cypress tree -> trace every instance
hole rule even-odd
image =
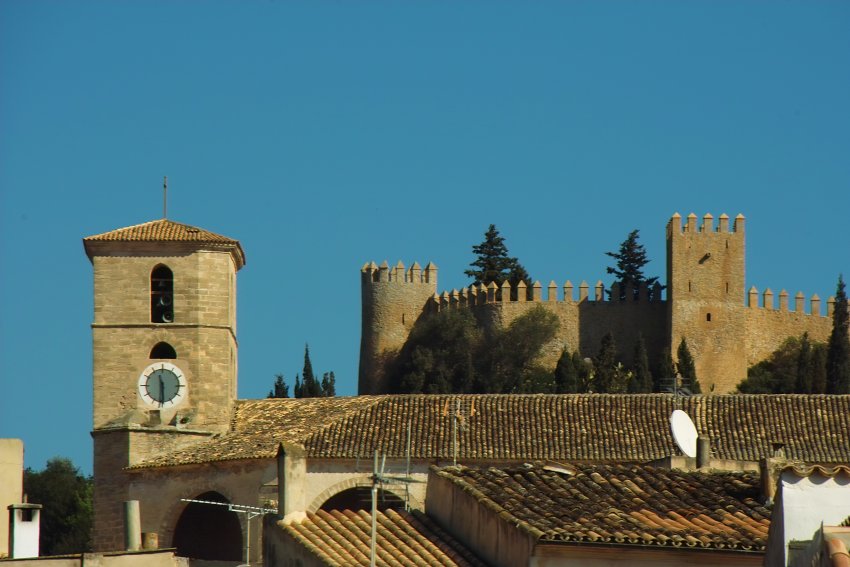
[[[848,338],[848,328],[850,324],[848,312],[848,303],[843,276],[839,276],[833,314],[833,328],[829,338],[827,352],[826,375],[826,392],[833,394],[845,394],[850,393],[850,338]]]
[[[688,348],[686,340],[683,337],[677,351],[678,362],[677,367],[678,371],[682,378],[683,383],[682,385],[688,388],[692,394],[697,394],[701,393],[701,388],[696,373],[694,360]]]
[[[574,393],[578,391],[578,369],[574,363],[574,359],[565,346],[557,363],[554,373],[555,382],[558,393]]]
[[[300,378],[300,374],[296,374],[295,383],[293,389],[293,394],[295,398],[310,397],[305,395],[305,391]]]
[[[615,393],[623,390],[620,390],[616,345],[612,333],[608,332],[601,340],[600,348],[594,360],[594,368],[593,391],[597,393]]]
[[[800,340],[796,371],[796,379],[794,389],[794,393],[812,393],[813,363],[813,352],[811,343],[807,331],[802,336]]]
[[[633,360],[632,373],[628,386],[629,393],[648,393],[652,391],[653,387],[653,377],[650,370],[645,342],[642,335],[639,335],[635,345]]]
[[[336,396],[335,387],[335,376],[333,371],[324,373],[321,383],[321,397],[332,397]]]
[[[269,393],[267,398],[289,398],[289,386],[285,382],[284,374],[280,373],[276,374],[274,383],[273,388]]]
[[[676,371],[671,352],[669,348],[665,348],[662,352],[660,359],[658,360],[656,368],[652,375],[653,377],[653,392],[663,392],[670,386],[672,386],[676,379]]]
[[[824,343],[815,343],[812,348],[811,365],[812,363],[811,390],[811,394],[822,394],[826,393],[826,370],[827,348]]]

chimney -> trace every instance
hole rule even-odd
[[[701,469],[705,467],[709,467],[711,462],[711,449],[709,437],[705,435],[699,435],[697,441],[697,447],[696,460],[697,468]]]

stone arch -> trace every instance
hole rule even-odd
[[[327,488],[314,498],[307,508],[309,512],[315,513],[329,500],[333,497],[345,491],[360,488],[367,486],[371,483],[371,475],[354,476],[339,482]],[[403,501],[408,497],[405,491],[394,486],[388,486],[386,485],[382,488],[385,492]],[[410,503],[412,507],[418,507],[418,503],[414,497],[410,494]]]
[[[186,503],[174,526],[172,546],[176,548],[178,556],[198,559],[224,561],[241,561],[243,557],[243,527],[239,515],[220,504],[230,504],[229,500],[219,492],[207,491],[194,497],[193,500],[212,502],[217,504]]]

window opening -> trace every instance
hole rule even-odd
[[[156,323],[170,323],[174,321],[173,296],[173,272],[166,266],[160,265],[155,267],[151,274],[151,322]]]
[[[711,313],[707,313],[706,316],[706,320],[707,322],[711,322]]]
[[[159,342],[151,350],[149,358],[152,359],[176,359],[177,355],[175,350],[168,342]]]

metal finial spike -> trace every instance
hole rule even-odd
[[[164,176],[163,185],[163,218],[166,219],[167,217],[167,176]]]

